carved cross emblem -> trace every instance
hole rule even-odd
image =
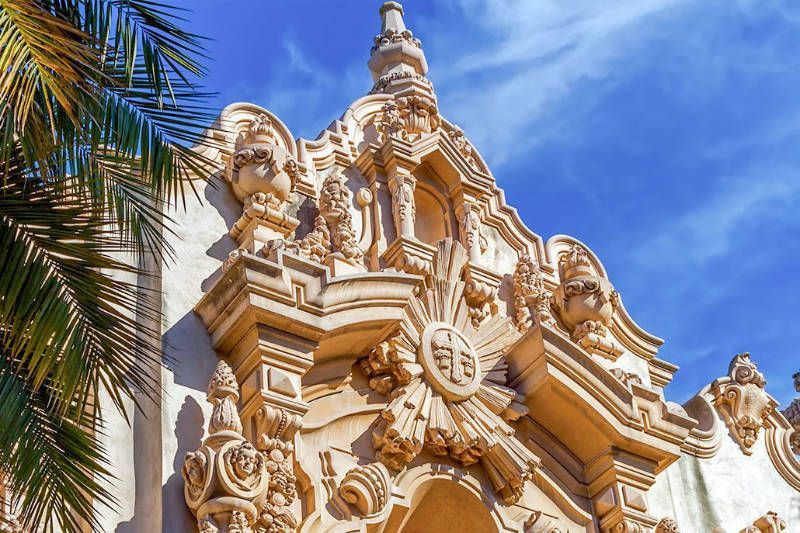
[[[473,356],[471,350],[454,331],[444,329],[437,332],[431,341],[434,361],[437,367],[445,377],[455,384],[462,385],[471,382],[475,372]]]

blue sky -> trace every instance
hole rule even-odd
[[[796,317],[800,282],[800,1],[689,0],[539,1],[465,0],[457,2],[404,1],[407,24],[422,41],[443,116],[460,125],[489,163],[498,182],[529,228],[546,238],[557,233],[571,234],[589,245],[602,259],[629,312],[645,329],[667,340],[659,356],[682,367],[665,394],[682,403],[709,381],[726,373],[728,362],[736,352],[749,351],[768,379],[768,390],[785,406],[794,396],[790,374],[800,369],[800,326]],[[372,85],[366,65],[373,36],[379,31],[378,1],[324,2],[185,1],[192,30],[211,38],[208,88],[219,93],[213,105],[249,100],[275,112],[297,136],[313,138]]]

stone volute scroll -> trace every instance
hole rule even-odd
[[[431,274],[426,277],[426,289],[408,306],[407,315],[398,329],[377,346],[361,364],[372,388],[390,399],[373,432],[373,444],[378,459],[393,471],[401,470],[425,448],[437,455],[447,455],[465,466],[480,462],[501,500],[511,503],[519,499],[525,482],[539,465],[539,459],[514,437],[514,429],[508,424],[528,411],[519,401],[516,391],[506,386],[507,363],[503,353],[519,336],[509,318],[494,315],[477,328],[473,326],[464,296],[465,283],[462,277],[467,255],[463,245],[449,239],[438,241]]]
[[[557,287],[552,296],[552,302],[560,320],[566,327],[570,333],[572,340],[591,353],[615,360],[622,354],[623,350],[619,343],[613,339],[608,328],[619,303],[619,295],[608,280],[595,274],[586,250],[580,244],[573,244],[566,253],[561,256],[560,261],[561,284]]]
[[[714,397],[713,403],[728,427],[731,435],[738,443],[745,454],[750,455],[765,421],[777,406],[777,402],[765,391],[766,380],[755,364],[751,361],[749,352],[734,356],[730,364],[728,375],[714,381],[711,385],[711,392]]]
[[[267,498],[270,479],[265,456],[242,436],[242,426],[236,406],[239,396],[239,387],[231,369],[224,361],[220,361],[209,383],[208,399],[213,405],[208,436],[199,449],[186,455],[182,472],[184,479],[184,494],[186,502],[198,521],[198,528],[201,533],[230,532],[249,533],[253,531],[261,531],[257,527],[260,511]]]

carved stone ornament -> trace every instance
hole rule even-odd
[[[361,517],[373,516],[380,513],[387,505],[391,490],[391,478],[388,471],[382,463],[372,463],[361,466],[356,466],[347,472],[339,487],[339,493],[344,500],[355,507]]]
[[[560,319],[570,332],[572,340],[591,353],[600,355],[615,360],[623,351],[618,342],[613,339],[608,329],[613,315],[618,305],[619,297],[608,280],[594,274],[587,252],[582,246],[574,243],[560,261],[562,281],[553,294],[552,301]]]
[[[331,238],[327,223],[323,216],[319,215],[315,218],[314,225],[314,229],[301,239],[290,242],[285,242],[284,247],[288,250],[296,254],[319,263],[323,263],[328,255],[331,251]]]
[[[792,402],[782,413],[789,422],[793,426],[794,430],[790,437],[790,443],[792,451],[796,454],[800,456],[800,398],[796,398]],[[796,372],[793,376],[795,390],[800,394],[800,372]]]
[[[523,332],[533,325],[546,324],[554,327],[555,321],[551,312],[550,295],[544,284],[544,279],[537,263],[533,261],[529,255],[523,254],[518,261],[513,275],[515,318],[518,329]]]
[[[320,194],[319,207],[320,214],[327,223],[331,234],[336,253],[340,254],[342,258],[350,262],[360,262],[363,257],[363,252],[359,247],[350,212],[351,194],[346,184],[345,176],[338,172],[334,172],[324,180]]]
[[[769,511],[764,515],[755,521],[754,521],[752,525],[742,529],[740,533],[780,533],[787,529],[787,523],[782,519],[774,511]]]
[[[383,105],[381,114],[376,120],[375,126],[379,134],[379,139],[382,143],[390,137],[394,137],[409,141],[416,141],[423,133],[430,133],[438,128],[441,122],[435,98],[427,95],[408,95],[388,101]]]
[[[294,451],[293,439],[296,432],[301,426],[301,416],[292,414],[281,408],[263,405],[256,414],[256,431],[259,436],[257,446],[266,458],[266,469],[269,474],[269,495],[259,511],[259,533],[289,533],[296,531],[298,520],[291,508],[297,497],[296,488],[297,479],[294,474],[291,455]]]
[[[392,211],[397,235],[414,238],[414,223],[416,215],[416,210],[414,196],[414,192],[416,184],[416,178],[408,174],[397,174],[389,179],[388,183],[392,196]]]
[[[714,404],[728,427],[732,436],[739,444],[743,452],[748,455],[752,453],[752,448],[766,419],[777,406],[777,402],[766,393],[765,389],[766,381],[762,373],[758,371],[756,365],[751,361],[749,353],[744,353],[735,356],[729,366],[729,375],[714,381],[711,386],[711,391],[714,395]]]
[[[238,198],[243,201],[257,193],[263,193],[268,199],[267,204],[272,207],[280,208],[289,198],[294,189],[300,174],[299,166],[292,156],[282,147],[277,144],[276,135],[271,119],[263,113],[253,119],[244,133],[244,140],[232,155],[229,179]]]
[[[665,517],[660,520],[656,526],[655,533],[680,533],[680,529],[677,523],[673,518]]]
[[[471,167],[478,169],[478,165],[474,155],[474,149],[467,139],[463,131],[460,127],[454,125],[452,129],[448,132],[448,136],[460,153]]]
[[[426,447],[435,455],[447,455],[466,466],[479,462],[483,465],[493,486],[503,501],[515,502],[521,494],[525,480],[530,479],[540,460],[514,437],[514,430],[507,422],[521,417],[528,410],[518,400],[516,391],[505,386],[508,365],[503,356],[505,351],[520,336],[507,317],[493,316],[477,329],[473,327],[463,294],[465,285],[461,275],[467,259],[463,246],[449,239],[438,241],[431,274],[426,279],[426,289],[410,304],[398,330],[377,346],[361,363],[373,389],[390,398],[373,433],[373,444],[380,461],[393,470],[401,470]]]
[[[198,521],[198,528],[201,532],[232,531],[251,533],[258,520],[258,511],[266,500],[270,477],[264,455],[241,435],[242,426],[236,406],[239,396],[239,388],[233,373],[227,363],[220,361],[209,383],[208,400],[214,405],[209,426],[209,435],[198,450],[186,454],[183,470],[185,499]]]

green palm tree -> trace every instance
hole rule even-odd
[[[83,523],[97,529],[98,520],[91,510],[96,503],[115,506],[108,485],[111,470],[102,443],[104,407],[125,413],[129,399],[152,398],[159,384],[147,377],[160,358],[158,295],[145,292],[148,273],[139,266],[148,255],[170,256],[163,237],[170,225],[163,208],[181,199],[194,178],[214,172],[213,163],[186,146],[191,142],[211,142],[201,128],[213,120],[195,83],[203,75],[201,38],[181,29],[177,10],[150,0],[0,0],[0,349],[0,470],[15,499],[23,526],[30,529],[78,531]]]

